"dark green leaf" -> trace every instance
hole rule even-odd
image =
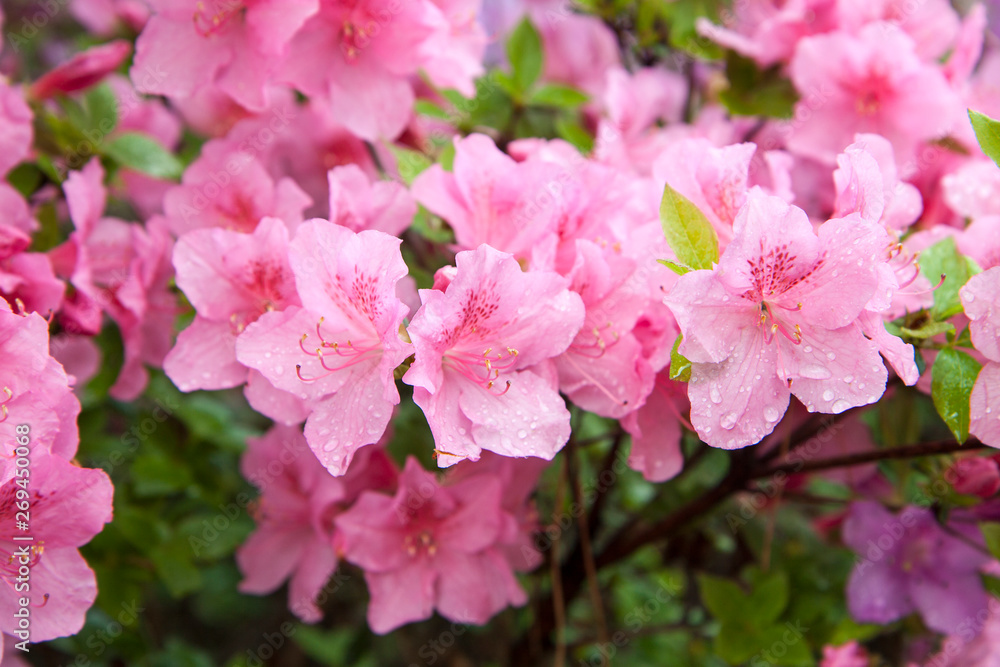
[[[949,237],[926,249],[920,256],[920,268],[932,285],[937,285],[945,275],[945,280],[934,292],[934,305],[931,315],[937,320],[944,320],[962,311],[959,291],[972,275],[979,272],[977,267],[959,252],[953,238]]]
[[[958,441],[963,442],[967,439],[970,420],[970,395],[981,366],[976,360],[966,353],[955,349],[943,349],[938,355],[932,369],[932,399],[938,412]]]
[[[726,73],[729,87],[721,92],[719,98],[729,111],[738,115],[752,116],[759,115],[778,118],[791,118],[798,98],[794,87],[777,66],[762,72],[752,60],[730,52],[727,57]]]

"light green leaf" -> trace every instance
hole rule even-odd
[[[1000,121],[996,120],[976,111],[969,109],[968,114],[979,143],[984,153],[1000,166]]]
[[[938,412],[958,441],[963,443],[968,437],[970,418],[970,396],[981,366],[975,359],[966,353],[955,349],[943,349],[938,355],[932,369],[932,400]]]
[[[705,215],[689,200],[667,184],[661,201],[660,216],[665,236],[668,243],[680,262],[694,269],[711,269],[713,264],[718,262],[719,258],[718,240],[714,229]]]
[[[587,94],[572,87],[558,84],[548,84],[537,89],[530,97],[530,103],[535,105],[548,106],[573,109],[586,102],[589,98]]]
[[[684,275],[692,270],[691,268],[675,262],[669,260],[659,259],[658,262],[663,265],[670,269],[678,275]]]
[[[157,178],[168,179],[178,179],[183,171],[183,165],[178,159],[152,138],[144,134],[131,132],[119,135],[102,147],[103,153],[123,166],[143,172]]]
[[[926,339],[944,333],[952,333],[956,330],[950,322],[937,322],[929,321],[918,329],[912,329],[905,327],[900,328],[901,333],[911,338],[920,339]]]
[[[679,335],[675,341],[671,352],[669,376],[671,380],[675,380],[683,382],[689,382],[691,375],[691,362],[680,354],[677,350],[683,339],[683,335]]]

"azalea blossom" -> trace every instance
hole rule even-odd
[[[454,277],[444,290],[420,290],[421,306],[408,327],[416,358],[403,379],[414,387],[414,401],[422,408],[434,435],[439,465],[447,466],[466,458],[477,459],[482,448],[508,456],[536,456],[550,460],[569,437],[569,414],[556,389],[553,374],[544,362],[567,350],[583,323],[584,309],[580,296],[568,290],[568,282],[556,273],[541,271],[523,272],[514,257],[483,244],[475,251],[458,252]]]
[[[435,610],[455,622],[481,624],[509,604],[512,590],[520,591],[509,565],[495,546],[502,533],[504,514],[501,508],[501,481],[493,476],[480,474],[443,486],[411,456],[400,475],[398,490],[394,496],[368,491],[347,511],[338,515],[334,523],[343,536],[342,548],[345,559],[363,569],[371,598],[367,615],[369,625],[374,632],[384,634],[406,623],[427,618]],[[516,602],[524,603],[523,591]]]
[[[355,232],[319,218],[302,224],[289,246],[290,262],[302,307],[288,306],[284,310],[264,313],[237,338],[236,355],[239,362],[260,372],[273,386],[308,403],[309,414],[305,429],[305,436],[322,463],[335,475],[344,475],[356,450],[381,439],[399,397],[392,373],[413,351],[398,333],[409,308],[396,297],[396,284],[408,273],[399,251],[400,240],[378,231]]]
[[[237,551],[237,562],[245,577],[240,586],[241,591],[258,594],[270,593],[289,578],[289,608],[305,622],[318,622],[323,615],[314,600],[335,570],[338,560],[333,546],[338,539],[334,524],[337,514],[347,507],[365,490],[391,489],[395,485],[396,470],[382,449],[366,448],[356,457],[347,474],[340,478],[331,476],[310,449],[300,428],[276,425],[262,437],[248,439],[248,449],[241,462],[241,471],[262,493],[253,509],[258,528]]]
[[[971,321],[969,327],[974,348],[987,359],[977,378],[970,399],[970,419],[969,432],[988,445],[1000,448],[1000,337],[997,332],[1000,325],[1000,267],[994,267],[985,272],[972,277],[960,292],[965,313]]]
[[[884,231],[854,216],[829,220],[815,233],[804,212],[754,188],[736,218],[733,239],[713,270],[693,271],[680,277],[666,298],[684,337],[678,351],[693,363],[688,393],[692,403],[691,420],[701,438],[710,445],[732,449],[755,443],[771,432],[787,408],[792,392],[812,411],[835,413],[876,401],[884,390],[887,374],[875,345],[864,336],[856,321],[876,291],[879,258],[888,244]]]

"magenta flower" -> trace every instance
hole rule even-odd
[[[131,41],[117,40],[84,51],[75,55],[68,61],[49,71],[35,82],[31,89],[31,95],[38,99],[46,99],[58,93],[67,94],[88,88],[98,83],[119,67],[130,56],[132,49]]]
[[[864,649],[855,641],[851,641],[841,646],[825,646],[823,649],[823,657],[819,667],[869,667],[869,659],[867,654]]]
[[[367,615],[369,625],[374,632],[384,634],[406,623],[430,617],[434,609],[454,622],[482,624],[510,603],[511,585],[519,590],[508,562],[495,547],[503,525],[500,479],[487,474],[476,475],[447,486],[439,485],[433,474],[423,470],[415,459],[410,458],[399,478],[399,487],[394,497],[370,491],[364,492],[351,508],[336,517],[336,526],[343,536],[342,549],[344,559],[363,569],[371,597]]]
[[[289,579],[289,608],[305,622],[314,623],[323,617],[314,600],[336,568],[337,556],[334,550],[335,534],[334,520],[338,513],[353,502],[362,491],[390,489],[394,486],[396,474],[394,466],[383,451],[374,447],[365,449],[354,461],[346,475],[338,478],[330,475],[310,449],[299,428],[276,425],[262,437],[248,439],[248,449],[241,462],[242,473],[262,492],[254,514],[258,527],[236,553],[237,562],[245,578],[239,585],[241,592],[267,594],[278,588],[284,580]]]
[[[786,410],[792,392],[812,411],[835,413],[876,401],[883,393],[887,375],[875,344],[866,338],[856,322],[874,294],[878,281],[878,266],[889,242],[884,230],[854,216],[827,221],[816,234],[803,211],[755,188],[735,219],[734,236],[715,269],[691,272],[681,277],[666,298],[684,337],[679,352],[693,362],[688,392],[692,403],[691,420],[702,440],[715,447],[735,448],[753,444],[771,432]]]
[[[569,438],[569,413],[544,362],[566,351],[584,322],[584,308],[579,295],[568,290],[567,280],[552,272],[523,272],[514,257],[483,244],[475,251],[460,252],[456,257],[457,271],[445,290],[420,290],[422,305],[407,328],[415,349],[415,360],[403,379],[414,387],[414,401],[421,407],[434,434],[439,465],[446,466],[465,458],[477,459],[482,448],[507,456],[538,456],[550,460]]]
[[[263,314],[300,304],[288,256],[288,230],[284,222],[275,218],[263,218],[252,235],[215,228],[194,230],[181,237],[174,250],[174,263],[177,273],[177,283],[197,311],[195,319],[178,337],[176,344],[164,360],[164,371],[181,391],[225,389],[246,383],[248,369],[236,359],[236,337]]]
[[[981,542],[979,531],[973,524],[950,523],[946,528],[939,525],[930,510],[908,507],[895,517],[878,503],[865,501],[853,503],[843,529],[843,539],[860,557],[849,579],[847,591],[848,607],[853,617],[860,622],[886,624],[918,611],[929,628],[942,633],[953,633],[962,622],[986,608],[988,599],[978,571],[991,560],[986,553],[971,546],[967,541]]]
[[[318,218],[301,224],[290,246],[290,261],[302,307],[291,306],[282,311],[265,313],[239,336],[236,346],[237,360],[262,374],[272,385],[309,403],[311,410],[305,428],[305,437],[322,463],[335,475],[344,475],[357,448],[379,441],[399,400],[393,372],[413,351],[399,336],[400,326],[410,309],[396,297],[396,283],[408,273],[399,251],[400,239],[375,231],[355,232]]]

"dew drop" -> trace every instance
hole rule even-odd
[[[280,376],[284,374],[284,368],[281,366],[276,366],[274,369],[274,374],[278,376]]]
[[[766,406],[763,413],[766,420],[771,423],[778,421],[780,417],[780,413],[775,407],[771,406]]]
[[[721,418],[720,423],[723,429],[729,430],[733,428],[737,420],[737,415],[734,413],[728,413]]]
[[[831,409],[834,414],[838,414],[843,412],[851,407],[851,404],[845,400],[841,399],[833,403]]]
[[[461,427],[458,430],[459,434],[464,436],[467,432],[465,428]]]
[[[800,375],[805,378],[821,380],[831,378],[831,372],[826,368],[819,366],[807,366],[802,368],[799,372]]]
[[[713,385],[710,390],[710,398],[714,404],[718,404],[722,402],[722,397],[720,392],[717,386]]]
[[[517,434],[520,439],[525,439],[527,436],[527,431],[523,429],[520,429]]]
[[[823,395],[822,396],[824,401],[829,401],[833,400],[834,396],[834,392],[833,391],[828,389],[829,390],[824,391]]]
[[[852,375],[848,375],[843,377],[843,381],[846,383],[850,383],[854,380]]]
[[[965,301],[970,303],[974,301],[975,297],[973,293],[968,291],[964,291],[963,290],[962,295],[964,297]]]
[[[264,355],[265,358],[270,358],[272,357],[272,353],[268,352],[267,351]]]
[[[806,345],[803,347],[803,351],[806,353],[811,353],[813,350],[812,346]]]
[[[835,360],[836,358],[836,354],[833,352],[828,352],[827,355],[826,355],[829,360]]]

